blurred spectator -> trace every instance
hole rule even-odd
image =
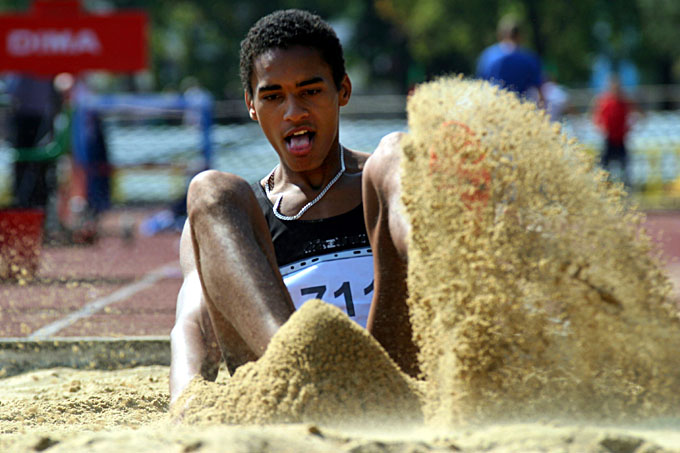
[[[103,123],[99,112],[95,110],[90,110],[86,112],[85,121],[85,138],[86,152],[88,158],[85,169],[86,175],[87,200],[89,209],[92,211],[93,215],[97,216],[110,208],[110,181],[112,170],[108,158],[108,149],[104,131]]]
[[[183,120],[184,124],[200,127],[203,126],[202,122],[206,120],[203,117],[203,106],[212,103],[212,96],[208,91],[203,88],[197,78],[193,76],[186,76],[180,83],[180,90],[186,103],[186,108],[184,112]]]
[[[539,102],[544,102],[544,96],[541,90],[542,80],[540,59],[533,53],[520,46],[521,40],[520,25],[513,16],[505,16],[499,21],[498,30],[498,42],[486,48],[481,54],[478,60],[476,72],[477,77],[484,79],[517,93],[521,96],[525,96],[532,87],[536,89]]]
[[[18,150],[34,148],[45,145],[52,140],[54,118],[60,109],[60,98],[53,85],[51,78],[40,78],[22,74],[10,76],[7,86],[7,91],[10,97],[9,138],[11,145]],[[20,151],[14,165],[13,204],[17,207],[26,208],[38,207],[45,208],[47,204],[49,194],[55,189],[54,160],[22,160]]]
[[[58,188],[58,194],[55,206],[57,222],[51,226],[47,236],[50,241],[64,241],[80,243],[91,243],[96,240],[99,215],[110,208],[110,185],[111,167],[108,160],[108,151],[103,122],[99,111],[91,106],[91,99],[93,95],[86,77],[77,78],[67,73],[61,73],[55,77],[54,85],[61,95],[63,102],[62,113],[55,124],[59,126],[60,120],[65,124],[68,137],[67,148],[69,152],[68,158],[60,161],[61,182]]]
[[[569,111],[569,95],[566,89],[561,84],[557,83],[554,77],[550,73],[541,87],[541,91],[543,94],[545,105],[545,109],[552,120],[557,122],[561,121],[564,114]]]
[[[620,166],[623,183],[629,186],[628,167],[628,153],[626,147],[626,137],[632,125],[632,118],[631,114],[635,107],[626,97],[622,90],[618,75],[610,75],[608,90],[596,99],[593,117],[593,121],[601,130],[605,137],[605,145],[601,157],[602,166],[611,172],[611,162],[617,162]]]
[[[89,79],[81,77],[75,80],[72,93],[72,105],[74,118],[73,131],[73,163],[77,170],[82,172],[82,182],[83,186],[80,190],[86,201],[86,208],[90,216],[96,217],[110,208],[110,180],[112,169],[109,163],[106,136],[101,114],[97,108],[91,105],[91,100],[95,95]]]

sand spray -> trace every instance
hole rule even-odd
[[[575,416],[615,420],[680,413],[680,324],[669,296],[671,287],[641,225],[643,216],[631,206],[621,185],[613,184],[578,143],[562,133],[559,126],[533,104],[485,82],[452,77],[421,85],[408,100],[409,133],[405,139],[402,166],[403,201],[412,228],[409,245],[409,305],[427,391],[425,414],[429,423],[446,425],[472,420]]]

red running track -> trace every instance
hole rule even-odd
[[[16,282],[0,282],[0,337],[42,338],[47,337],[101,337],[168,336],[174,322],[176,297],[181,284],[178,257],[179,233],[167,233],[149,237],[138,237],[130,242],[115,236],[102,237],[92,246],[44,247],[36,279],[22,285]],[[678,299],[680,299],[680,212],[657,212],[648,214],[647,227],[649,234],[660,247],[668,262],[668,274],[674,281]],[[119,213],[115,213],[103,222],[108,222],[108,231],[115,231]],[[144,216],[140,213],[136,213],[137,222]]]
[[[150,237],[137,236],[131,240],[125,240],[119,233],[120,212],[114,212],[102,221],[104,231],[110,232],[90,246],[44,246],[35,279],[25,282],[7,281],[0,283],[0,337],[15,337],[34,338],[74,336],[81,337],[161,336],[167,336],[174,322],[176,297],[181,285],[181,277],[178,261],[179,233],[165,233]],[[137,223],[148,213],[133,213]]]

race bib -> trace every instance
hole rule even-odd
[[[367,320],[373,294],[373,259],[370,248],[362,248],[323,255],[284,266],[280,269],[286,286],[297,309],[309,300],[320,299],[338,307],[361,326],[366,327]]]

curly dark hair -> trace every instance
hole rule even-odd
[[[258,20],[251,28],[241,43],[240,54],[240,76],[243,87],[252,97],[253,93],[251,81],[255,59],[270,49],[286,49],[296,46],[310,47],[318,50],[323,60],[330,66],[335,85],[338,89],[346,72],[342,46],[335,32],[330,25],[318,16],[306,11],[294,9],[276,11]]]

